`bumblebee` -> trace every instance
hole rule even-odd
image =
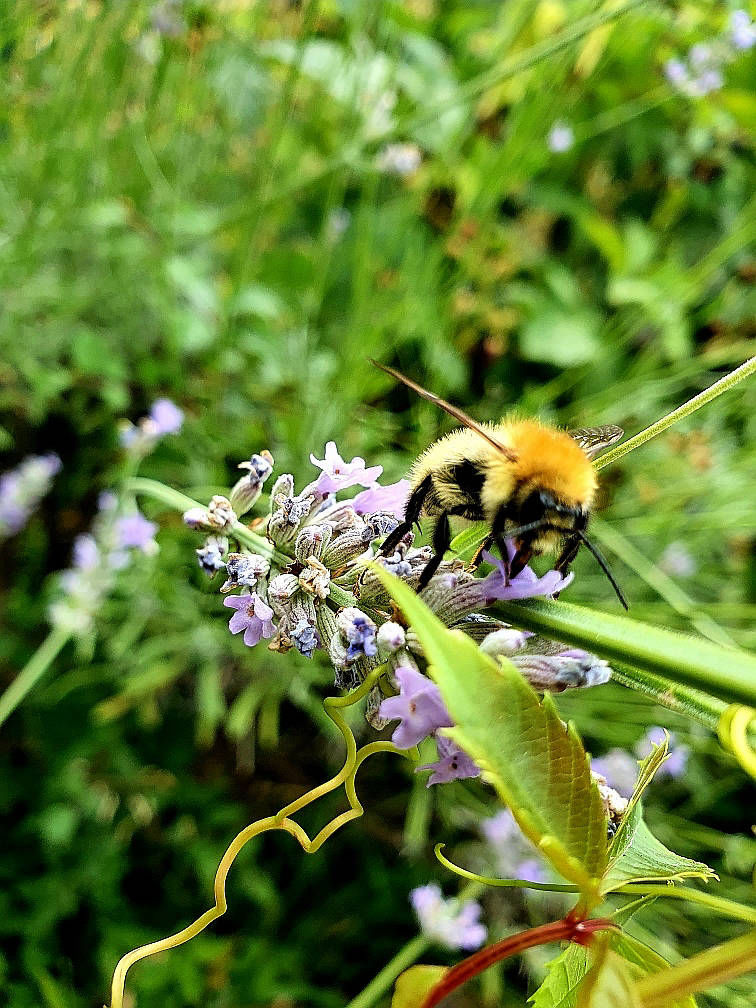
[[[611,583],[622,605],[627,609],[627,602],[601,553],[585,534],[598,484],[592,458],[624,435],[622,429],[614,425],[584,428],[568,432],[536,420],[511,418],[496,424],[480,424],[455,407],[396,371],[373,360],[373,364],[448,413],[464,425],[432,444],[414,463],[409,476],[411,488],[403,520],[384,542],[379,553],[389,556],[423,514],[436,519],[432,537],[433,556],[424,569],[417,590],[421,591],[435,574],[451,541],[450,516],[486,522],[491,532],[483,547],[497,544],[509,576],[516,577],[534,555],[560,550],[555,568],[565,574],[582,544],[588,548]],[[516,550],[510,562],[505,542],[512,539]]]

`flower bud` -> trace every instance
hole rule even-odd
[[[268,573],[270,569],[270,564],[265,558],[258,554],[252,553],[229,553],[226,562],[226,569],[227,579],[220,589],[221,592],[227,592],[239,587],[244,587],[254,590],[258,588],[258,584]]]
[[[214,495],[210,501],[207,510],[207,520],[211,528],[218,530],[225,530],[231,528],[235,523],[237,519],[234,511],[228,498],[221,495]]]
[[[295,557],[301,564],[306,564],[310,556],[321,560],[333,534],[333,528],[329,523],[306,525],[297,536],[295,546]]]
[[[555,655],[539,655],[535,654],[513,655],[510,659],[535,689],[540,691],[561,692],[569,688],[583,688],[607,683],[611,677],[611,669],[606,662],[584,652],[565,652]]]
[[[480,645],[480,650],[491,657],[510,656],[524,647],[529,638],[533,636],[532,632],[518,630],[512,627],[505,627],[497,630],[487,635]]]
[[[249,470],[247,474],[239,479],[231,491],[230,498],[231,505],[239,516],[243,515],[252,507],[259,497],[266,481],[272,473],[274,461],[270,451],[264,450],[259,454],[253,454],[248,462],[241,463],[237,468]]]
[[[309,557],[306,566],[299,576],[299,584],[303,591],[320,599],[325,599],[329,596],[331,576],[329,570],[318,560],[314,557]]]
[[[300,588],[299,580],[295,575],[288,573],[282,573],[271,579],[268,588],[268,601],[278,616],[282,616],[289,610],[291,601]]]
[[[392,621],[388,621],[379,627],[376,637],[377,643],[380,651],[384,653],[394,653],[405,646],[406,638],[404,628],[399,624]]]
[[[199,565],[203,571],[211,577],[226,566],[223,556],[227,553],[229,545],[228,539],[223,536],[211,535],[206,540],[203,546],[195,551],[198,558]]]

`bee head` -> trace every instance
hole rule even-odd
[[[519,526],[530,526],[535,531],[539,527],[545,532],[557,532],[561,534],[584,530],[587,524],[588,511],[579,505],[572,505],[561,501],[550,492],[545,490],[533,490],[524,498],[513,521]]]

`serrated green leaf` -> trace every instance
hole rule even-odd
[[[643,819],[641,805],[637,804],[624,818],[625,826],[622,850],[611,861],[602,884],[603,894],[619,889],[627,883],[662,881],[672,882],[695,877],[706,879],[718,877],[707,865],[681,856],[667,849],[649,830]]]
[[[608,941],[594,943],[595,953],[594,962],[577,991],[576,1008],[642,1008],[641,1003],[635,991],[633,971],[623,959],[610,949]]]
[[[548,964],[546,977],[542,985],[529,999],[529,1004],[534,1008],[575,1008],[578,988],[589,969],[589,960],[587,948],[571,943],[563,952]]]
[[[398,976],[396,981],[394,994],[391,1003],[391,1008],[418,1008],[423,1002],[431,990],[443,977],[448,971],[448,967],[418,964],[411,967]]]
[[[639,765],[639,772],[633,793],[609,849],[610,865],[621,856],[628,844],[627,832],[633,819],[632,815],[644,792],[652,781],[656,773],[668,756],[668,739],[665,735],[664,741],[658,746],[652,745],[652,752]]]
[[[482,653],[467,635],[447,629],[410,588],[381,568],[375,568],[416,632],[456,727],[448,733],[478,763],[509,808],[525,834],[564,877],[578,885],[586,901],[594,905],[598,898],[597,879],[603,875],[607,857],[606,815],[581,742],[572,726],[564,726],[550,697],[540,698],[516,668],[506,661],[498,665]]]
[[[531,1008],[577,1008],[578,990],[591,965],[587,949],[572,943],[557,957],[548,964],[546,977],[542,985],[530,998]],[[669,965],[665,959],[645,944],[625,933],[611,935],[608,940],[610,948],[630,965],[630,971],[633,976],[650,975]],[[668,1008],[696,1008],[696,1003],[692,996],[671,1004]]]
[[[613,949],[620,957],[634,967],[638,975],[647,976],[669,967],[668,961],[646,944],[626,933],[611,936],[610,942]],[[697,1008],[695,1000],[692,995],[670,1004],[669,1008]]]

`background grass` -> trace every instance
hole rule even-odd
[[[16,0],[0,13],[3,92],[0,167],[0,446],[8,469],[29,451],[56,450],[65,466],[43,508],[6,548],[0,576],[6,627],[0,640],[0,678],[7,684],[45,634],[50,573],[67,565],[73,538],[90,525],[98,494],[118,477],[117,419],[143,415],[157,395],[169,395],[188,413],[183,434],[163,442],[142,471],[201,498],[230,483],[236,463],[265,446],[301,482],[312,477],[308,456],[330,439],[397,478],[447,420],[367,365],[369,354],[394,364],[486,420],[511,408],[572,424],[617,422],[633,433],[753,353],[754,211],[752,53],[741,52],[724,68],[725,87],[698,101],[681,96],[664,80],[663,62],[728,32],[729,4],[636,2],[622,17],[581,35],[583,20],[607,11],[593,1],[330,0],[170,3]],[[125,571],[91,638],[65,651],[47,678],[0,732],[2,848],[0,867],[0,988],[14,1008],[101,1006],[116,959],[135,945],[176,929],[205,908],[216,863],[233,833],[331,774],[341,755],[319,707],[331,675],[325,664],[249,650],[228,634],[219,598],[194,565],[193,541],[175,515],[161,515],[160,554]],[[428,791],[386,756],[360,771],[367,815],[308,858],[281,834],[260,839],[232,873],[229,914],[188,947],[136,968],[128,986],[136,1006],[343,1006],[416,931],[406,893],[434,877],[455,888],[431,855],[436,839],[458,860],[482,856],[475,823],[495,809],[488,791],[459,785]],[[623,546],[613,563],[638,618],[754,644],[756,603],[753,485],[756,474],[756,388],[751,382],[607,472],[597,538]],[[651,826],[675,850],[707,860],[722,875],[721,894],[748,902],[756,845],[750,833],[752,797],[742,773],[711,737],[617,686],[561,699],[594,753],[634,743],[654,722],[673,728],[694,753],[682,781],[655,783],[647,804]],[[679,903],[647,910],[634,926],[672,959],[742,929]],[[493,971],[458,1004],[518,1005],[537,983],[539,964]],[[498,891],[485,898],[492,936],[545,911],[541,903]],[[669,543],[681,543],[693,566],[659,593],[638,575],[638,555],[662,567]],[[571,599],[613,609],[617,602],[590,558],[579,557]],[[700,1000],[729,1008],[752,1005],[752,985],[745,979]],[[420,165],[406,176],[387,168],[393,143],[409,144]],[[549,150],[548,133],[559,119],[572,126],[576,143],[561,155]]]

